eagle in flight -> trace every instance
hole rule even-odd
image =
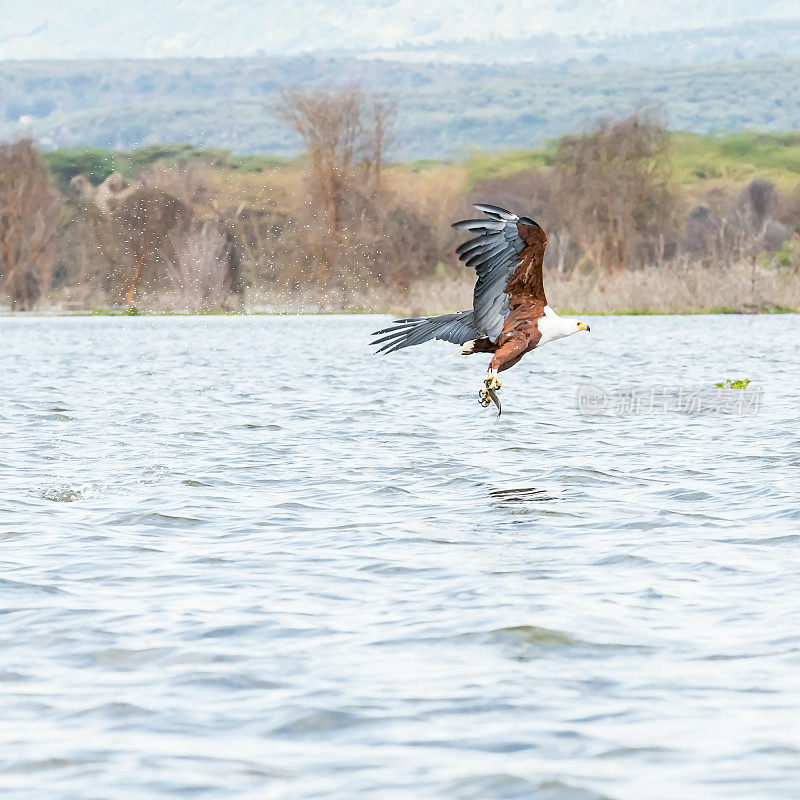
[[[456,249],[459,259],[477,272],[472,309],[446,315],[395,320],[390,327],[376,332],[373,344],[381,346],[377,353],[389,353],[434,339],[443,340],[462,346],[461,354],[492,353],[487,376],[478,397],[485,408],[493,400],[501,412],[501,408],[496,392],[502,387],[497,374],[517,364],[524,354],[551,341],[582,331],[590,331],[589,325],[577,319],[561,317],[548,305],[543,286],[543,261],[547,238],[545,231],[536,221],[493,205],[475,204],[475,208],[487,216],[453,223],[453,228],[470,232],[473,236]]]

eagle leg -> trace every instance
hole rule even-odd
[[[498,378],[498,369],[490,369],[487,377],[484,382],[485,386],[489,389],[499,390],[502,385]]]

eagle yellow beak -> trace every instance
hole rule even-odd
[[[590,331],[590,327],[586,324],[582,322],[578,322],[578,328],[580,331],[584,331],[588,332]]]

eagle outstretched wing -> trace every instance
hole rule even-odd
[[[475,235],[456,249],[459,258],[469,267],[474,267],[478,277],[473,296],[473,326],[478,333],[494,341],[499,337],[512,310],[524,301],[536,301],[536,305],[543,309],[547,302],[543,286],[542,267],[547,238],[543,229],[532,219],[519,216],[497,206],[476,203],[475,208],[487,215],[483,218],[466,220],[453,223],[453,228],[467,230]]]
[[[517,337],[517,345],[535,343],[541,335],[536,328],[537,321],[544,313],[547,302],[543,288],[542,273],[543,259],[547,238],[543,229],[532,219],[519,216],[497,206],[476,203],[475,208],[487,215],[483,218],[455,222],[452,227],[469,231],[474,236],[455,250],[467,266],[475,268],[477,276],[473,299],[473,309],[445,315],[396,320],[387,328],[375,332],[373,345],[381,345],[377,353],[389,353],[434,339],[439,339],[462,345],[471,341],[477,343],[469,352],[495,352],[512,335]],[[520,324],[527,327],[521,334]]]

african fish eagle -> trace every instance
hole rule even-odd
[[[545,231],[536,221],[493,205],[476,204],[475,208],[487,216],[453,223],[453,228],[468,231],[474,235],[455,250],[466,266],[475,268],[477,275],[472,309],[446,315],[395,320],[390,327],[376,332],[373,344],[382,344],[377,353],[389,353],[434,339],[444,340],[462,346],[461,354],[486,353],[493,354],[480,396],[481,405],[488,406],[492,399],[500,406],[496,393],[501,385],[497,374],[517,364],[524,354],[551,341],[582,331],[590,331],[589,325],[577,319],[561,317],[548,305],[543,286],[543,261],[547,238]]]

